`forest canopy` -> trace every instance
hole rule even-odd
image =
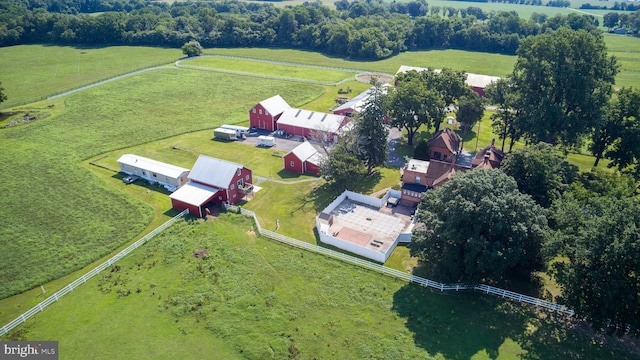
[[[205,47],[257,47],[274,46],[310,49],[334,55],[360,59],[382,59],[408,50],[446,48],[509,54],[514,54],[521,40],[528,36],[545,33],[564,27],[598,33],[597,20],[589,15],[573,14],[565,16],[521,18],[514,12],[496,12],[486,13],[476,7],[457,9],[447,7],[429,6],[425,0],[415,0],[405,3],[374,1],[338,1],[335,9],[325,6],[319,1],[278,8],[269,3],[249,3],[232,0],[205,2],[175,2],[171,4],[136,0],[16,0],[1,2],[0,7],[0,46],[37,43],[98,45],[135,45],[180,47],[193,39]]]

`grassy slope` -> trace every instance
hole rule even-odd
[[[257,81],[252,78],[186,70],[156,70],[111,83],[76,94],[65,99],[66,112],[23,126],[2,130],[0,134],[5,150],[0,155],[3,170],[13,175],[0,183],[3,211],[8,214],[0,231],[0,244],[7,250],[0,253],[0,277],[4,285],[0,291],[1,298],[33,287],[82,267],[135,237],[150,220],[151,208],[104,184],[77,165],[84,159],[106,152],[190,131],[214,127],[225,122],[246,120],[246,109],[277,92],[293,104],[304,103],[323,93],[323,87],[267,80]],[[218,84],[231,82],[235,84],[233,96]]]
[[[410,359],[514,359],[523,356],[534,359],[588,358],[593,359],[630,359],[628,355],[603,349],[585,337],[558,326],[556,321],[532,312],[533,308],[516,306],[493,297],[471,292],[447,293],[435,292],[317,255],[252,236],[249,219],[237,215],[223,214],[221,218],[211,221],[179,222],[146,245],[118,263],[118,267],[99,275],[32,320],[10,338],[59,340],[61,352],[66,359],[192,358],[299,359],[345,359],[349,358]],[[192,252],[207,248],[210,257],[195,259]]]
[[[5,108],[14,104],[32,101],[66,90],[142,68],[152,66],[171,63],[182,56],[180,49],[123,46],[111,47],[84,47],[33,45],[22,45],[0,48],[0,77],[8,99],[1,107]]]

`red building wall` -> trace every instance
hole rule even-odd
[[[173,199],[171,199],[172,208],[174,208],[181,211],[188,209],[190,214],[195,216],[202,217],[202,215],[200,207],[187,204],[177,200]]]
[[[258,104],[249,110],[250,126],[271,131],[275,131],[277,127],[276,124],[277,120],[281,114],[270,114],[264,109],[262,105]]]
[[[304,172],[304,165],[302,161],[294,154],[290,153],[284,156],[284,168],[287,170],[301,174],[305,173]]]
[[[320,173],[320,167],[314,164],[307,162],[306,163],[306,172],[311,173],[315,175],[319,175]]]
[[[241,178],[245,185],[252,183],[252,171],[244,166],[240,172],[239,176],[237,172],[230,183],[227,187],[224,198],[230,204],[234,204],[242,200],[245,195],[239,191],[238,187],[238,183]],[[231,188],[233,184],[233,190]]]

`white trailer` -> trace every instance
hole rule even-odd
[[[238,137],[235,130],[226,129],[222,128],[217,128],[215,129],[214,130],[214,136],[216,139],[225,140],[234,140]]]
[[[267,147],[271,147],[275,146],[275,138],[270,136],[264,136],[260,135],[262,136],[258,136],[258,146]]]
[[[233,125],[224,124],[220,126],[220,128],[225,129],[231,130],[235,131],[236,135],[237,138],[241,138],[246,135],[248,134],[250,129],[248,127]]]

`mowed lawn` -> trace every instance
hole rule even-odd
[[[183,56],[180,49],[124,46],[98,47],[33,45],[21,45],[0,48],[0,78],[8,98],[6,102],[2,104],[3,109],[9,107],[13,104],[35,101],[50,95],[146,67],[172,63]]]
[[[66,359],[122,359],[143,358],[166,359],[287,359],[514,359],[518,358],[545,359],[632,359],[631,355],[606,349],[580,333],[563,328],[555,319],[535,312],[533,307],[516,305],[495,297],[475,292],[442,293],[413,285],[322,256],[256,237],[250,219],[239,215],[223,213],[219,218],[207,221],[195,220],[181,221],[17,329],[7,339],[50,339],[59,341],[60,353]],[[197,250],[206,250],[209,254],[199,259],[193,256]]]
[[[293,105],[302,104],[324,93],[324,87],[190,70],[168,69],[143,73],[81,92],[54,102],[65,109],[61,114],[26,125],[0,130],[0,138],[4,146],[0,159],[5,174],[12,174],[0,183],[1,203],[5,215],[0,233],[0,244],[4,250],[0,254],[0,299],[39,285],[81,268],[134,238],[151,220],[152,208],[105,183],[80,166],[81,161],[103,153],[226,123],[244,121],[250,108],[258,102],[279,93]],[[219,85],[233,83],[233,92]],[[40,104],[45,109],[49,102]]]
[[[218,57],[213,57],[203,56],[188,59],[180,63],[180,65],[193,66],[241,72],[259,75],[260,76],[269,76],[291,78],[315,81],[326,83],[335,83],[347,79],[353,79],[355,76],[355,72],[350,72],[315,68],[311,67],[299,66],[292,64],[281,64],[272,62],[243,60]],[[281,59],[281,61],[290,61],[290,59]]]

